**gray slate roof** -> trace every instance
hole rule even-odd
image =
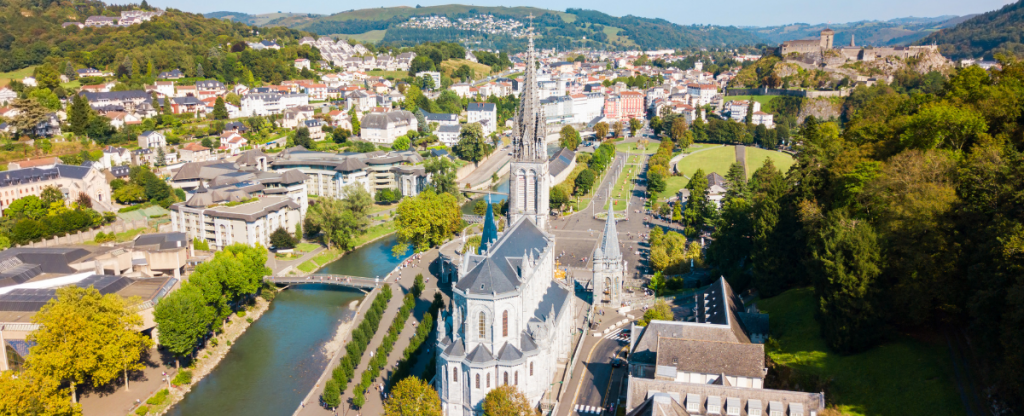
[[[520,280],[518,268],[522,261],[522,257],[527,251],[542,250],[548,243],[544,234],[535,224],[528,220],[518,222],[513,229],[505,233],[490,249],[485,259],[478,264],[456,283],[457,288],[467,293],[483,294],[498,294],[512,292],[520,285]]]

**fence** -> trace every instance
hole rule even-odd
[[[102,227],[81,231],[63,236],[54,236],[53,238],[31,243],[23,246],[26,247],[48,247],[60,245],[77,244],[82,244],[86,242],[93,241],[99,232],[110,233],[119,233],[134,229],[148,226],[148,220],[144,219],[137,219],[139,220],[127,221],[120,220]]]

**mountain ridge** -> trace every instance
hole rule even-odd
[[[931,34],[917,41],[917,44],[938,44],[941,53],[954,59],[973,58],[981,58],[990,59],[999,53],[1020,57],[1024,55],[1024,43],[1020,42],[1024,34],[1024,0],[1006,5],[999,9],[975,16],[956,25]]]

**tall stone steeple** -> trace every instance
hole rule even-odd
[[[606,300],[615,308],[619,307],[622,301],[622,291],[625,273],[625,266],[617,236],[616,222],[613,210],[614,203],[609,203],[608,216],[600,245],[595,251],[593,259],[593,270],[595,293],[595,301]]]
[[[523,93],[520,98],[520,107],[516,115],[512,136],[513,142],[513,158],[510,171],[509,204],[509,226],[513,225],[522,217],[530,219],[541,229],[546,229],[549,212],[549,181],[546,144],[546,122],[540,103],[537,76],[537,62],[533,39],[532,26],[528,31],[528,49]]]

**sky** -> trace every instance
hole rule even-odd
[[[703,24],[749,26],[771,26],[792,23],[805,23],[848,22],[864,20],[885,20],[909,16],[928,17],[947,15],[961,15],[981,13],[997,9],[1014,1],[1006,0],[861,0],[836,1],[832,0],[735,0],[727,1],[661,0],[638,2],[611,0],[570,1],[566,0],[518,0],[514,2],[491,0],[444,1],[424,0],[378,0],[372,3],[374,7],[456,4],[468,4],[486,6],[531,6],[563,11],[571,7],[597,10],[615,16],[632,15],[664,19],[680,24]],[[368,2],[352,0],[307,0],[297,3],[274,0],[154,0],[149,3],[159,7],[172,7],[190,12],[205,13],[216,11],[231,11],[255,14],[280,12],[331,14],[353,9],[366,8]]]

